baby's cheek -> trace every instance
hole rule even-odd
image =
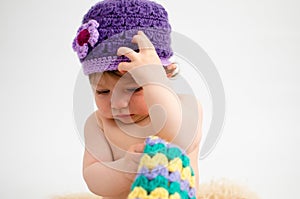
[[[139,113],[140,114],[148,114],[148,109],[143,95],[133,95],[130,101],[130,109],[134,110],[134,111]]]
[[[112,113],[110,108],[102,107],[98,107],[98,110],[101,116],[108,119],[112,119],[113,117],[112,118]]]
[[[111,108],[110,103],[106,100],[102,100],[96,97],[95,99],[96,105],[98,109],[102,116],[109,117],[111,117],[112,113],[111,112]]]

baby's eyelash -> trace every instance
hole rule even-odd
[[[132,92],[137,92],[142,90],[143,88],[144,87],[139,87],[137,88],[131,88],[127,89],[127,91]]]
[[[111,91],[109,90],[96,90],[96,92],[98,95],[103,94],[107,94]]]

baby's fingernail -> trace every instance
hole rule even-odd
[[[118,71],[122,74],[125,74],[126,72],[127,71],[120,70]]]

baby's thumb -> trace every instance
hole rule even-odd
[[[143,153],[145,147],[145,143],[140,143],[135,145],[134,146],[134,152],[137,153]]]
[[[138,165],[144,149],[145,145],[144,143],[138,143],[140,144],[136,144],[132,145],[129,147],[125,156],[125,158],[128,163],[128,165],[131,165],[133,162],[133,170],[135,170],[135,172]]]
[[[118,47],[117,54],[119,56],[125,55],[123,56],[125,56],[130,53],[134,52],[134,50],[130,48],[126,47],[120,47],[119,49]]]
[[[125,73],[126,72],[130,69],[130,64],[132,63],[128,62],[121,62],[120,64],[119,62],[118,69],[121,73]]]
[[[139,144],[135,144],[129,147],[128,152],[133,153],[143,153],[143,152],[145,145],[144,143],[137,143]]]

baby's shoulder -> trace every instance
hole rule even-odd
[[[102,130],[103,132],[103,124],[102,119],[98,116],[97,115],[97,111],[94,111],[94,112],[90,114],[86,120],[85,124],[85,128],[91,128],[95,130]]]

